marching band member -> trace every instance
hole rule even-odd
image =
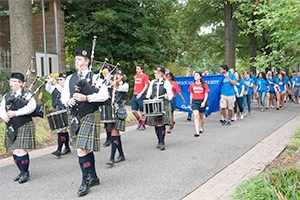
[[[111,144],[111,132],[112,132],[111,128],[107,128],[109,127],[109,124],[105,123],[104,122],[104,126],[106,131],[106,140],[103,144],[103,146],[107,147],[108,146]],[[110,69],[106,62],[102,70],[102,73],[105,79],[110,78],[109,71],[110,73]],[[112,87],[110,83],[109,82],[105,82],[105,86],[106,85],[108,89],[109,95],[110,98],[109,99],[111,98]],[[111,101],[109,100],[108,100],[108,104],[109,106]]]
[[[61,99],[61,95],[65,82],[66,78],[66,74],[61,73],[58,75],[57,82],[54,77],[48,76],[46,79],[47,83],[45,87],[46,91],[48,91],[52,96],[52,108],[54,112],[57,111],[65,109],[65,106],[62,104]],[[61,130],[63,131],[58,131],[58,136],[57,138],[58,142],[58,146],[56,151],[52,152],[52,154],[59,157],[66,154],[71,153],[71,152],[69,144],[69,134],[67,130]],[[62,153],[62,149],[63,144],[65,145],[65,149]]]
[[[26,94],[22,87],[24,80],[24,75],[20,73],[16,72],[16,73],[12,72],[9,82],[11,92],[5,94],[1,102],[0,113],[0,117],[8,124],[12,124],[6,131],[4,142],[5,148],[12,149],[13,157],[15,163],[20,170],[20,174],[15,177],[13,181],[17,181],[20,183],[25,183],[29,178],[29,169],[28,171],[30,161],[28,153],[26,149],[36,149],[35,132],[35,128],[34,123],[29,115],[35,110],[36,106],[36,102],[34,98],[31,98],[25,106],[24,105],[20,106],[18,101]],[[17,133],[15,138],[9,138],[10,133]]]
[[[81,123],[72,123],[70,128],[72,137],[74,138],[73,145],[77,150],[78,160],[82,173],[82,182],[77,193],[80,196],[86,195],[92,186],[99,185],[100,181],[97,175],[95,167],[95,160],[93,151],[100,151],[100,113],[98,107],[97,102],[105,102],[108,98],[108,93],[107,88],[104,84],[96,93],[96,89],[92,94],[87,95],[83,94],[86,91],[77,92],[75,85],[82,80],[86,80],[86,85],[91,86],[89,85],[96,84],[97,86],[97,75],[93,74],[89,69],[89,65],[91,60],[91,53],[87,50],[76,50],[75,62],[78,72],[68,76],[66,80],[62,95],[62,103],[71,108],[71,115]],[[85,77],[85,79],[81,78]]]
[[[106,164],[111,166],[115,163],[122,162],[120,161],[125,161],[125,157],[123,151],[120,133],[120,131],[125,131],[126,122],[125,121],[127,114],[124,116],[120,116],[118,113],[118,108],[126,109],[125,108],[125,98],[128,91],[129,87],[128,83],[123,82],[126,80],[126,76],[120,68],[116,73],[115,77],[116,77],[115,81],[112,80],[108,77],[107,79],[111,85],[115,88],[114,104],[116,109],[117,109],[117,118],[115,123],[109,123],[111,126],[111,146],[111,154],[110,159]],[[115,155],[116,149],[118,149],[119,155],[116,160],[114,159]]]
[[[170,102],[169,102],[173,97],[172,86],[169,80],[167,80],[164,74],[165,73],[165,69],[161,66],[155,66],[154,69],[154,73],[155,79],[150,82],[150,84],[146,97],[148,99],[164,99],[164,109],[165,113],[161,116],[153,116],[147,117],[146,125],[155,126],[155,132],[157,136],[158,140],[158,145],[155,147],[161,150],[165,150],[165,143],[166,125],[172,125],[171,120],[171,109]]]

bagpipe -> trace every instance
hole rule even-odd
[[[90,95],[94,93],[97,93],[103,84],[106,84],[107,80],[105,79],[100,85],[96,85],[96,83],[92,83],[92,78],[93,80],[92,73],[89,73],[88,72],[88,77],[81,77],[75,85],[75,92],[80,93],[86,95]],[[90,63],[89,70],[91,72],[94,55],[94,48],[95,50],[97,36],[94,36],[93,38],[91,55],[91,59]],[[101,75],[101,73],[103,69],[107,63],[108,59],[106,57],[105,60],[97,75],[96,82],[98,81]],[[107,76],[111,76],[116,70],[120,64],[118,63],[117,63]]]
[[[24,80],[22,87],[22,94],[16,97],[14,92],[10,92],[8,97],[6,99],[6,111],[13,110],[15,109],[13,108],[21,108],[27,105],[31,98],[35,96],[35,95],[41,88],[45,83],[45,82],[38,86],[36,90],[31,94],[31,91],[34,85],[37,81],[39,78],[38,76],[34,79],[30,86],[27,88],[27,82],[30,75],[32,71],[33,62],[35,57],[31,57],[31,60],[25,75]],[[13,124],[10,120],[6,125],[6,133],[8,137],[11,141],[15,140],[17,136],[17,129],[20,124]],[[43,118],[44,112],[44,108],[43,104],[38,104],[35,109],[32,113],[27,116],[30,116],[29,121],[31,117],[40,117]]]
[[[21,108],[27,105],[30,100],[36,95],[45,83],[46,82],[43,82],[37,87],[35,91],[31,94],[31,91],[36,82],[39,80],[39,76],[36,76],[28,88],[27,85],[28,79],[32,71],[33,61],[34,61],[34,57],[31,57],[31,60],[25,75],[24,80],[22,87],[22,95],[17,97],[12,93],[10,95],[7,100],[6,105],[11,105],[7,107],[9,108],[8,109],[13,105],[19,108]],[[31,117],[39,117],[43,118],[44,110],[44,105],[42,104],[37,104],[36,108],[35,108],[34,112],[29,115]]]

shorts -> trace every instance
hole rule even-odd
[[[170,102],[171,106],[171,110],[172,112],[175,111],[176,107],[176,97],[174,97]]]
[[[132,96],[131,103],[131,110],[134,110],[143,112],[143,100],[147,99],[146,98],[146,94],[145,93],[138,99],[136,98],[137,94],[135,94]]]
[[[220,108],[227,108],[229,110],[233,110],[234,108],[234,104],[235,96],[227,96],[221,95],[220,104]]]
[[[201,106],[201,105],[203,101],[204,100],[192,100],[192,110],[195,111],[193,110],[197,110],[201,113],[204,113],[206,109],[206,106],[202,107]]]

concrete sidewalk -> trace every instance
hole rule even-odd
[[[291,139],[291,134],[297,127],[300,128],[300,115],[299,115],[275,131],[270,135],[256,145],[241,157],[225,168],[210,179],[190,194],[183,198],[185,200],[195,200],[200,198],[207,200],[217,200],[215,199],[225,200],[230,199],[230,197],[235,191],[237,187],[240,183],[253,177],[257,175],[263,171],[266,167],[269,164],[285,149],[286,145]]]

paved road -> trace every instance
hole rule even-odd
[[[284,110],[278,110],[270,109],[262,113],[254,107],[251,117],[236,121],[230,126],[221,126],[219,120],[221,115],[214,113],[206,118],[205,133],[198,138],[194,137],[194,127],[192,122],[186,121],[186,113],[176,112],[176,124],[173,132],[166,137],[166,151],[160,151],[155,148],[157,141],[152,127],[147,127],[146,131],[141,132],[134,130],[135,126],[128,128],[126,133],[122,134],[122,139],[126,158],[125,162],[115,164],[112,168],[108,168],[105,163],[108,159],[110,154],[110,148],[104,148],[99,152],[95,153],[97,171],[101,181],[101,185],[92,188],[89,194],[81,199],[182,199],[205,183],[216,174],[231,164],[276,130],[293,119],[300,114],[300,106],[288,102]],[[77,199],[76,193],[81,182],[81,174],[75,150],[71,154],[58,159],[50,153],[56,147],[51,147],[38,151],[30,152],[31,160],[30,166],[31,178],[26,184],[19,184],[12,181],[18,171],[11,158],[0,160],[0,199]],[[192,199],[203,199],[197,196]]]

